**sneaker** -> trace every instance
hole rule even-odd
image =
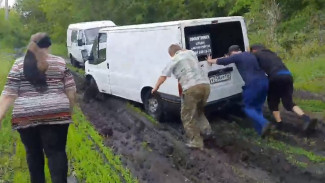
[[[302,118],[304,122],[303,129],[303,131],[306,131],[310,129],[314,129],[316,127],[317,121],[318,120],[311,120],[309,116],[305,115],[303,115]]]
[[[273,124],[277,130],[281,131],[283,128],[283,122],[281,121],[282,122],[278,122],[274,121],[276,122],[272,122],[272,126]]]
[[[216,139],[216,138],[214,134],[211,130],[207,130],[206,132],[202,133],[201,134],[202,138],[203,136],[203,140],[211,140]]]
[[[189,142],[185,144],[188,148],[194,149],[198,149],[203,150],[203,141],[202,143],[196,142],[193,140],[189,141]]]
[[[267,122],[262,129],[261,133],[261,137],[265,137],[269,132],[271,128],[271,123],[269,122]]]

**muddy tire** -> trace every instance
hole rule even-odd
[[[150,90],[146,95],[144,101],[144,106],[146,113],[153,117],[154,118],[158,121],[162,122],[163,118],[163,102],[159,94],[151,94]]]

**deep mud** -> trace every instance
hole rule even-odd
[[[325,138],[324,134],[325,128],[322,121],[314,133],[310,134],[305,134],[300,131],[301,120],[288,112],[284,112],[284,119],[287,123],[282,132],[273,130],[270,138],[259,139],[251,130],[244,130],[244,127],[250,126],[250,122],[239,115],[237,110],[232,112],[231,107],[222,111],[209,111],[209,120],[217,137],[216,141],[207,142],[207,147],[203,151],[187,149],[184,144],[185,138],[181,123],[178,119],[171,119],[165,123],[153,124],[143,115],[137,112],[130,106],[131,102],[111,96],[102,97],[102,101],[92,100],[88,103],[82,102],[82,95],[84,90],[83,79],[77,74],[75,78],[78,84],[80,107],[91,122],[105,138],[105,144],[113,149],[121,158],[125,166],[130,169],[134,176],[138,177],[139,182],[148,183],[210,183],[225,182],[229,183],[254,182],[283,182],[294,183],[305,182],[318,183],[325,182],[325,164],[312,162],[304,156],[291,155],[290,158],[308,165],[302,168],[288,160],[288,153],[285,153],[285,149],[279,150],[267,146],[270,139],[277,142],[282,142],[289,145],[302,148],[320,155],[325,156]]]

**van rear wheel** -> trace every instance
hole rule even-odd
[[[163,103],[161,98],[159,94],[156,93],[152,95],[150,90],[146,95],[144,103],[144,107],[147,114],[148,114],[154,118],[159,121],[162,121],[163,119]]]
[[[79,64],[77,60],[76,61],[72,55],[70,55],[70,59],[71,65],[75,67],[79,67]]]

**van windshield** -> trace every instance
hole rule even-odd
[[[98,34],[99,31],[102,27],[98,28],[96,28],[85,30],[86,44],[86,45],[90,45],[93,44],[95,39]]]

